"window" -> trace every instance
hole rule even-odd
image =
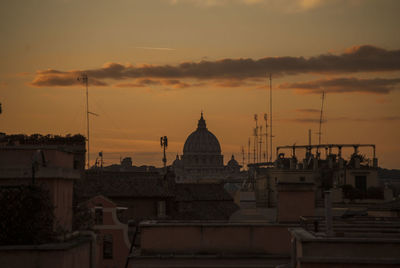
[[[112,235],[106,234],[103,238],[103,259],[112,259],[113,257],[113,239]]]
[[[95,224],[98,225],[102,225],[103,223],[103,208],[101,207],[95,207]]]
[[[157,215],[159,218],[163,218],[166,217],[166,202],[164,201],[161,201],[157,202]]]
[[[366,191],[367,189],[366,180],[366,176],[355,176],[355,185],[356,189],[363,191]]]
[[[125,223],[127,222],[127,209],[129,208],[125,207],[117,207],[116,211],[117,217],[120,222]]]

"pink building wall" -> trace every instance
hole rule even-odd
[[[141,224],[141,249],[142,255],[153,254],[217,254],[221,253],[230,254],[290,254],[290,237],[288,229],[291,225],[271,224],[222,223],[199,223],[180,222],[176,223],[147,223]]]
[[[94,225],[94,229],[98,232],[97,255],[98,256],[97,263],[97,268],[124,267],[130,248],[130,242],[128,236],[128,226],[118,221],[117,214],[117,207],[114,202],[103,196],[99,195],[99,196],[94,197],[88,201],[88,207],[94,211],[95,208],[102,207],[103,215],[103,224]],[[113,255],[112,259],[107,259],[103,258],[103,253],[104,237],[112,235],[112,249]]]

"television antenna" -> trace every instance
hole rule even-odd
[[[87,135],[87,169],[91,168],[90,167],[90,128],[89,115],[91,115],[100,116],[97,114],[89,111],[89,104],[88,85],[88,77],[86,73],[81,73],[77,80],[85,84],[86,90],[86,115]]]
[[[318,145],[321,145],[322,126],[323,120],[323,111],[324,105],[325,93],[323,90],[322,95],[322,100],[320,114],[319,126],[318,137]],[[319,147],[317,147],[317,155],[319,152]]]

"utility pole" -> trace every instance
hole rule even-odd
[[[162,160],[164,165],[165,174],[166,172],[166,161],[167,163],[166,154],[166,149],[168,145],[168,141],[167,136],[162,136],[164,137],[160,137],[160,144],[163,149],[163,156]]]

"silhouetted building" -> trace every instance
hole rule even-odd
[[[187,219],[194,220],[227,220],[238,208],[229,193],[224,189],[223,184],[211,183],[176,183],[172,171],[164,175],[149,173],[107,172],[109,171],[97,172],[91,170],[86,172],[86,176],[84,180],[77,181],[74,187],[75,199],[75,203],[80,203],[96,196],[101,195],[111,200],[119,207],[127,208],[119,214],[121,222],[126,223],[128,219],[137,221],[146,220],[166,219],[173,220]]]
[[[227,166],[224,166],[223,156],[221,153],[221,146],[216,136],[206,128],[206,122],[203,117],[203,113],[201,113],[197,129],[189,135],[185,142],[183,150],[183,155],[179,158],[178,154],[172,165],[178,182],[193,181],[200,181],[221,180],[230,177],[241,177],[240,172],[241,167],[234,158],[233,154]]]
[[[372,203],[389,201],[393,198],[390,189],[384,188],[378,177],[378,168],[377,164],[378,160],[375,156],[375,145],[343,144],[326,144],[328,145],[286,146],[279,146],[277,149],[277,158],[274,163],[256,164],[251,166],[253,181],[256,182],[256,193],[257,205],[260,207],[275,207],[277,204],[277,184],[282,183],[315,183],[315,201],[318,206],[322,206],[321,203],[324,197],[324,191],[328,190],[332,190],[332,198],[334,203]],[[372,162],[358,152],[359,146],[368,146],[373,148],[373,153]],[[354,148],[354,152],[348,161],[342,158],[342,147],[347,147]],[[296,157],[295,150],[306,149],[305,158],[300,160]],[[287,157],[282,153],[278,153],[281,148],[292,149],[292,156]],[[320,157],[322,149],[326,149],[325,158]],[[337,149],[338,153],[334,154],[332,149]],[[311,150],[316,148],[315,155]]]
[[[76,140],[63,137],[55,138],[51,136],[37,136],[13,135],[7,136],[3,135],[0,141],[0,188],[7,189],[32,189],[33,199],[38,198],[38,192],[33,192],[35,188],[42,189],[48,194],[50,206],[53,213],[48,211],[37,221],[19,216],[9,221],[21,221],[25,224],[32,225],[31,233],[36,231],[40,235],[44,228],[40,228],[41,224],[47,224],[48,218],[54,215],[52,236],[45,240],[32,244],[25,238],[20,236],[17,245],[0,245],[0,262],[2,267],[41,267],[45,268],[58,267],[70,267],[74,268],[83,267],[93,267],[97,264],[94,248],[96,244],[93,234],[73,232],[72,226],[73,216],[73,185],[74,181],[80,180],[84,165],[85,141],[80,137]],[[37,203],[27,205],[33,210],[38,209]],[[30,196],[20,195],[20,200],[30,200]],[[7,201],[10,195],[2,196],[2,201]],[[13,199],[8,202],[18,202],[19,200]],[[14,222],[17,227],[22,222]],[[8,222],[1,219],[3,225]],[[1,206],[4,211],[6,206]],[[43,213],[44,209],[39,212]]]

